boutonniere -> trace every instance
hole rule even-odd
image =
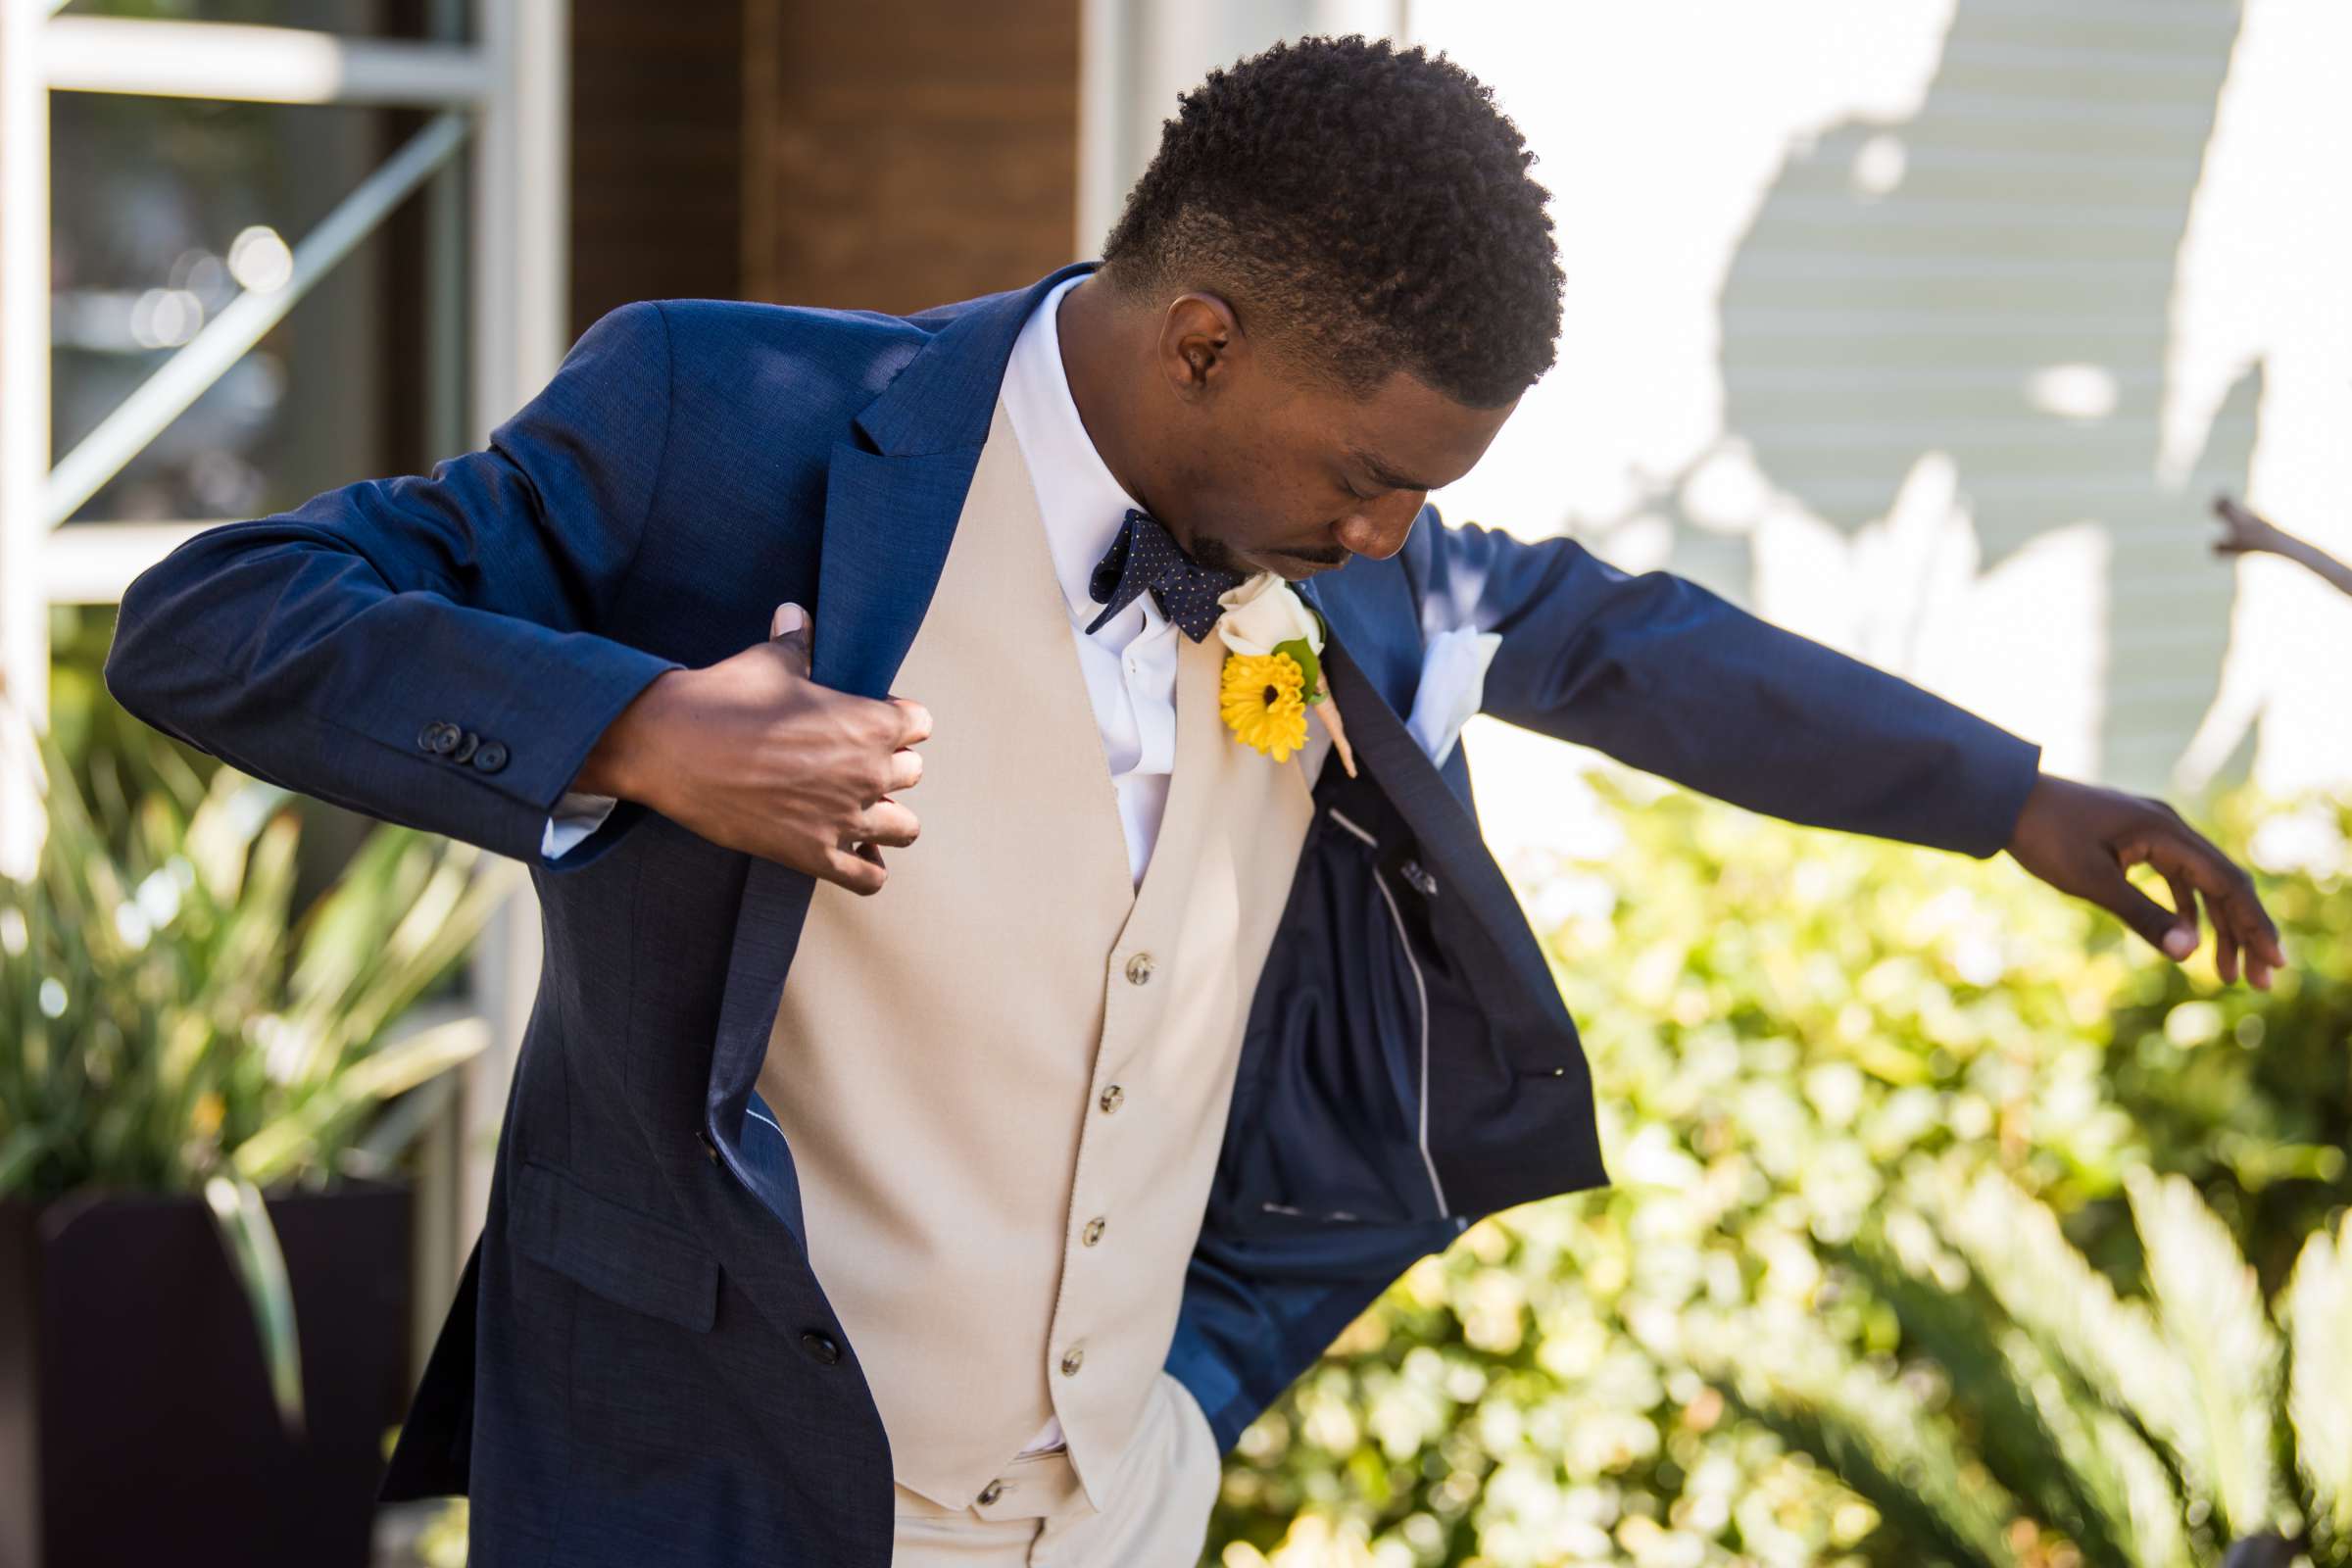
[[[1282,763],[1306,744],[1306,713],[1311,708],[1325,727],[1348,776],[1357,773],[1337,707],[1323,687],[1320,660],[1327,631],[1320,617],[1277,573],[1264,572],[1220,597],[1216,631],[1229,650],[1222,671],[1220,705],[1223,719],[1240,742]]]

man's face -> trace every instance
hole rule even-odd
[[[1355,555],[1385,560],[1401,549],[1430,490],[1457,480],[1476,464],[1516,405],[1478,410],[1454,402],[1398,370],[1367,396],[1357,397],[1309,377],[1230,327],[1192,334],[1224,341],[1178,343],[1172,370],[1179,394],[1167,411],[1185,438],[1168,443],[1162,520],[1202,564],[1247,571],[1271,570],[1295,581],[1344,564]]]

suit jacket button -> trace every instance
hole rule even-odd
[[[1002,1496],[1005,1488],[1001,1480],[993,1480],[978,1494],[977,1502],[980,1506],[994,1505]]]
[[[470,731],[465,731],[457,748],[449,754],[451,761],[458,763],[466,763],[474,756],[480,744],[479,736]]]
[[[812,1330],[802,1333],[801,1340],[802,1348],[814,1359],[824,1365],[836,1365],[841,1358],[841,1348],[834,1340],[821,1332]]]
[[[460,740],[461,732],[457,726],[443,719],[428,722],[418,734],[418,747],[436,755],[445,756],[454,751]]]
[[[508,750],[500,743],[490,741],[482,743],[472,754],[472,766],[486,773],[494,773],[503,767],[508,760]]]

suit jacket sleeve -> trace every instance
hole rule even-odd
[[[655,676],[678,665],[597,633],[647,526],[667,442],[670,364],[662,307],[640,302],[604,317],[575,345],[548,387],[492,434],[488,449],[437,464],[431,476],[364,481],[314,498],[288,514],[206,530],[138,576],[125,593],[105,674],[110,691],[135,716],[254,775],[381,817],[536,861],[547,820],[602,731]],[[499,766],[458,762],[429,749],[424,734],[435,723],[452,723],[506,751]],[[599,857],[643,808],[625,803],[607,829],[551,864],[568,870]]]
[[[1475,526],[1447,526],[1431,511],[1414,534],[1431,536],[1421,561],[1425,633],[1459,624],[1501,634],[1485,685],[1482,710],[1532,730],[1595,748],[1632,765],[1752,809],[1795,821],[1988,857],[2004,847],[2040,765],[2038,748],[1910,683],[1759,619],[1693,583],[1666,572],[1626,574],[1564,537],[1530,543]]]

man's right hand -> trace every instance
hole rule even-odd
[[[919,704],[901,699],[874,701],[833,691],[809,680],[809,625],[794,607],[785,607],[775,639],[702,669],[668,671],[653,680],[601,736],[571,789],[638,801],[714,843],[782,863],[862,895],[877,892],[887,879],[879,848],[910,846],[919,832],[915,815],[893,797],[919,782],[922,760],[912,748],[931,736],[931,717]]]

